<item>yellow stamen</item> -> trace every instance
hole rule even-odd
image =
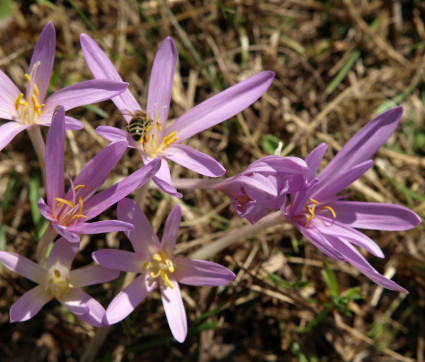
[[[15,109],[18,110],[20,104],[21,105],[22,105],[21,100],[22,102],[23,94],[24,93],[20,93],[16,99],[15,102]]]
[[[87,216],[82,214],[83,208],[83,202],[82,197],[79,197],[79,209],[77,215],[75,215],[72,217],[73,219],[78,218],[88,218]]]
[[[311,198],[308,200],[312,203],[316,204],[317,205],[321,205],[321,203]]]
[[[40,93],[37,84],[36,86],[35,82],[33,88],[34,86],[34,92],[36,96],[37,97],[38,97]]]
[[[160,114],[159,112],[157,117],[156,124],[159,131],[163,130],[161,129],[160,118]]]
[[[336,214],[334,210],[329,206],[321,206],[320,209],[328,209],[331,213],[334,219],[336,219]]]
[[[93,189],[89,187],[84,185],[78,185],[74,187],[75,192],[76,191],[81,188],[85,188],[90,191]]]
[[[29,74],[25,74],[24,77],[28,80],[26,81],[31,82],[32,81],[30,75]]]
[[[168,286],[172,289],[174,289],[174,287],[170,280],[169,279],[168,275],[167,274],[164,270],[160,270],[161,278],[165,283]]]
[[[145,272],[151,263],[150,262],[150,261],[146,261],[144,264],[143,269]]]
[[[167,145],[175,141],[170,141],[177,133],[178,132],[174,131],[163,139],[164,144],[168,144]],[[176,139],[177,141],[177,138]]]
[[[64,204],[65,204],[71,208],[74,208],[75,206],[73,202],[72,204],[72,201],[61,198],[56,197],[55,200],[58,201],[58,205],[57,205],[58,207]]]

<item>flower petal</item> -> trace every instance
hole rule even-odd
[[[235,274],[227,268],[219,264],[213,262],[201,260],[195,260],[183,257],[174,257],[173,261],[175,265],[175,271],[173,276],[179,283],[196,286],[218,286],[227,284],[234,280]]]
[[[107,268],[100,266],[93,266],[72,270],[70,273],[71,282],[74,286],[79,288],[91,285],[99,284],[110,281],[115,279],[120,275],[119,271]]]
[[[172,185],[170,170],[168,164],[167,160],[163,159],[161,159],[161,166],[159,170],[156,175],[152,179],[154,182],[161,190],[170,195],[179,198],[181,198],[183,195],[176,190]],[[149,164],[145,161],[144,159],[145,164]]]
[[[18,254],[10,252],[0,251],[0,260],[4,265],[5,267],[14,272],[21,275],[30,280],[37,283],[42,283],[46,277],[46,273],[45,269],[38,264]]]
[[[324,154],[328,147],[325,143],[321,143],[307,156],[306,160],[305,160],[308,165],[309,169],[309,171],[307,175],[307,180],[314,178],[319,167],[319,166]]]
[[[64,120],[65,114],[64,106],[58,106],[53,114],[52,123],[47,136],[46,145],[46,193],[47,205],[53,208],[56,203],[55,199],[56,197],[63,198],[65,185],[64,178],[64,158],[65,136]]]
[[[86,216],[90,219],[98,215],[106,209],[125,197],[129,194],[142,186],[152,178],[157,173],[160,166],[159,160],[154,160],[133,173],[118,183],[94,195],[85,202]]]
[[[10,310],[10,322],[22,322],[30,319],[36,315],[45,304],[49,302],[52,298],[45,292],[44,288],[40,286],[36,286],[36,287],[23,294],[12,306]]]
[[[164,157],[200,174],[211,177],[218,177],[223,175],[226,171],[224,167],[214,159],[207,155],[188,146],[180,144],[173,144],[167,148],[165,152],[163,152]]]
[[[327,240],[321,232],[312,226],[315,220],[311,220],[308,227],[304,227],[297,223],[295,224],[303,235],[315,246],[324,253],[330,257],[336,260],[341,261],[346,261],[345,257]]]
[[[10,121],[0,126],[0,151],[9,144],[14,137],[19,133],[24,130],[32,126],[33,125],[22,125],[21,123],[13,121]],[[1,118],[1,113],[0,116]]]
[[[166,136],[176,131],[179,143],[202,131],[226,120],[232,117],[252,104],[265,92],[272,82],[274,78],[274,73],[269,71],[264,71],[253,76],[225,90],[201,103],[190,110],[177,119],[166,131]]]
[[[141,210],[137,203],[130,199],[126,198],[118,202],[117,213],[118,219],[132,224],[134,225],[134,229],[125,233],[131,242],[136,253],[146,255],[152,255],[158,251],[160,247],[160,243],[148,220],[145,215]]]
[[[0,95],[0,118],[9,119],[16,119],[17,113],[15,106],[15,101],[19,94],[21,93],[14,83],[4,72],[0,70],[0,82],[1,86]]]
[[[177,57],[177,51],[173,40],[171,37],[167,37],[162,43],[155,56],[151,72],[147,101],[147,111],[151,112],[155,110],[159,111],[161,127],[165,130],[168,117],[169,105],[170,105],[171,93],[176,65]]]
[[[105,310],[102,305],[89,295],[80,289],[78,288],[74,288],[69,291],[61,301],[65,307],[78,317],[81,320],[93,326],[98,327],[104,326],[102,323],[105,312]]]
[[[345,173],[341,174],[336,178],[332,178],[328,183],[321,188],[317,187],[312,197],[319,202],[326,203],[326,199],[330,199],[338,193],[343,190],[350,185],[356,180],[360,178],[365,172],[373,166],[373,160],[368,160],[351,168],[346,170]],[[318,185],[320,185],[320,173],[318,177],[319,182]]]
[[[32,69],[36,62],[40,62],[34,77],[32,80],[37,85],[39,92],[39,99],[42,104],[50,81],[55,54],[56,38],[55,29],[52,23],[49,21],[43,29],[33,51],[31,61],[29,67],[29,71],[31,74]],[[28,93],[28,86],[27,91]]]
[[[174,337],[178,342],[183,343],[187,335],[187,320],[182,298],[180,290],[178,283],[174,280],[170,280],[174,288],[167,287],[161,287],[161,294],[164,307],[168,323],[171,331]]]
[[[139,276],[123,290],[116,295],[107,308],[103,321],[104,325],[110,325],[119,322],[129,315],[157,285],[157,282],[148,283],[146,279],[146,275],[143,274]]]
[[[122,141],[126,141],[128,142],[129,133],[124,130],[118,128],[107,126],[100,126],[96,128],[96,133],[108,140],[112,142]],[[131,147],[130,144],[129,147]]]
[[[355,228],[379,230],[397,231],[408,230],[415,227],[421,222],[421,218],[417,214],[405,207],[398,205],[380,203],[364,202],[342,201],[334,201],[331,206],[337,215],[338,221]]]
[[[74,84],[59,90],[52,94],[46,101],[43,109],[43,113],[49,114],[56,106],[60,104],[64,106],[66,111],[74,108],[80,106],[99,102],[110,99],[122,93],[128,87],[128,83],[119,82],[103,79],[98,80],[89,80]]]
[[[376,283],[388,289],[405,293],[409,292],[391,280],[388,279],[376,271],[366,260],[359,252],[356,248],[355,248],[348,242],[341,239],[337,237],[329,236],[330,242],[337,248],[350,264],[351,264],[362,273],[372,280]]]
[[[57,233],[63,237],[69,242],[74,243],[78,243],[80,242],[80,238],[75,232],[71,231],[65,226],[56,223],[52,223],[52,225],[54,229]]]
[[[371,121],[352,137],[344,146],[328,165],[318,175],[319,181],[318,192],[332,181],[357,165],[365,161],[370,159],[385,142],[394,131],[398,125],[402,114],[402,107],[395,107],[379,115]]]
[[[322,215],[317,215],[317,219],[313,221],[315,226],[317,230],[319,230],[326,239],[329,240],[329,236],[334,236],[354,244],[363,248],[374,255],[380,258],[384,258],[384,254],[378,245],[371,239],[364,234],[350,227],[340,223],[338,219],[337,220],[331,219],[330,220]]]
[[[150,256],[123,250],[107,249],[102,249],[96,251],[92,253],[92,258],[99,264],[103,266],[114,270],[121,271],[137,273],[141,273],[143,270],[144,263]]]
[[[271,156],[266,156],[259,159],[250,164],[247,169],[243,174],[250,174],[255,173],[268,174],[277,175],[275,174],[294,175],[301,175],[305,174],[308,170],[308,166],[306,162],[300,158],[294,157],[285,157],[270,155]]]
[[[111,171],[120,159],[127,147],[126,142],[117,142],[110,144],[94,156],[83,168],[75,179],[74,186],[82,185],[86,186],[80,189],[78,194],[84,200],[88,194],[94,193],[105,181]],[[74,189],[69,189],[65,197],[67,199],[71,199],[74,192]]]
[[[100,79],[108,79],[122,82],[122,79],[112,63],[103,51],[97,44],[97,43],[86,34],[80,34],[80,41],[84,56],[86,60],[87,64],[95,78]],[[139,104],[127,88],[127,90],[112,99],[112,100],[120,111],[126,110],[132,113],[137,110],[141,109]],[[124,115],[128,121],[132,117],[128,115]]]
[[[74,259],[79,250],[79,245],[76,243],[71,243],[62,237],[55,242],[51,250],[46,264],[46,268],[48,269],[56,263],[59,262],[63,266],[69,270],[71,269],[71,266]]]
[[[76,224],[68,227],[69,232],[79,234],[94,234],[112,232],[123,231],[127,231],[133,229],[133,225],[128,223],[117,220],[106,220],[100,221],[90,223],[83,221]]]
[[[161,248],[164,248],[167,252],[169,256],[174,255],[174,250],[177,239],[178,233],[180,227],[181,217],[182,216],[181,205],[175,204],[171,210],[165,222],[163,234],[161,244]]]

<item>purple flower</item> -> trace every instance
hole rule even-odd
[[[1,89],[0,94],[0,118],[12,120],[0,126],[0,151],[21,131],[38,125],[49,126],[51,121],[53,112],[56,106],[60,104],[67,110],[83,105],[94,103],[109,99],[119,94],[128,87],[128,83],[105,80],[90,80],[72,85],[58,91],[46,98],[46,94],[51,76],[54,59],[56,38],[54,26],[49,22],[42,31],[34,49],[29,68],[29,74],[24,74],[27,82],[25,95],[19,90],[8,76],[0,70]],[[66,117],[66,129],[75,130],[83,128],[83,124],[74,118]]]
[[[180,164],[205,176],[216,177],[223,175],[226,171],[219,163],[209,156],[182,144],[186,139],[235,115],[253,103],[267,90],[274,78],[274,73],[269,71],[262,72],[247,79],[210,98],[182,115],[177,120],[167,127],[167,123],[173,80],[177,58],[177,51],[172,38],[166,38],[163,42],[155,57],[152,69],[147,100],[147,113],[151,121],[146,137],[141,137],[139,141],[135,141],[130,134],[123,130],[104,126],[98,127],[97,132],[110,141],[126,140],[130,146],[140,151],[145,164],[156,158],[161,158],[161,169],[154,178],[155,183],[164,191],[175,196],[181,196],[171,185],[171,177],[167,159]],[[95,78],[123,81],[109,59],[97,44],[87,34],[82,34],[80,38],[81,44],[86,61]],[[112,99],[128,122],[135,111],[140,111],[141,107],[129,90]]]
[[[352,244],[359,246],[378,257],[384,257],[383,253],[375,242],[354,228],[386,230],[392,231],[399,230],[407,230],[416,226],[421,222],[420,217],[407,208],[397,205],[379,203],[347,201],[337,194],[363,175],[374,163],[370,159],[394,131],[399,123],[402,113],[402,107],[395,107],[378,116],[361,129],[341,150],[329,164],[320,172],[318,176],[314,177],[327,146],[321,143],[306,159],[310,171],[305,183],[300,183],[297,190],[291,194],[289,204],[283,203],[281,209],[290,219],[306,238],[323,252],[334,259],[348,262],[379,285],[389,289],[407,293],[405,289],[378,273],[366,260]]]
[[[0,251],[0,261],[9,269],[29,279],[39,285],[21,296],[12,306],[10,310],[10,322],[21,322],[32,319],[46,303],[55,298],[79,319],[94,326],[100,327],[105,310],[97,301],[84,292],[81,288],[91,285],[105,282],[115,279],[120,274],[116,271],[99,266],[71,270],[71,264],[79,249],[78,245],[67,242],[64,238],[60,238],[54,245],[51,251],[45,268],[26,258],[15,253]]]
[[[92,234],[128,230],[133,227],[125,222],[117,220],[99,221],[91,223],[86,222],[97,216],[106,209],[148,181],[160,167],[160,161],[152,162],[145,166],[115,185],[95,195],[96,190],[103,184],[107,176],[120,158],[127,146],[126,142],[120,142],[112,143],[101,151],[90,161],[84,167],[74,181],[70,178],[71,187],[65,195],[64,168],[65,116],[63,107],[59,105],[53,116],[52,124],[49,130],[46,143],[46,192],[47,204],[41,198],[38,203],[41,214],[50,221],[54,230],[71,242],[79,242],[79,234]]]
[[[294,157],[266,156],[254,162],[248,166],[247,170],[233,177],[227,179],[212,187],[225,193],[230,197],[232,206],[239,216],[245,218],[253,224],[269,213],[280,209],[280,205],[286,199],[286,195],[291,192],[296,179],[302,179],[306,177],[308,170],[308,166],[304,160]]]
[[[148,220],[136,203],[129,199],[123,199],[118,204],[118,219],[134,224],[134,229],[125,232],[131,242],[135,252],[109,249],[100,250],[93,253],[94,260],[105,267],[128,272],[141,273],[136,279],[116,296],[107,308],[104,319],[105,324],[113,324],[122,320],[134,310],[152,290],[159,286],[165,311],[169,325],[175,339],[181,343],[185,340],[187,333],[187,321],[178,283],[199,286],[215,286],[224,285],[232,281],[235,276],[230,270],[218,264],[207,261],[195,260],[173,255],[181,218],[181,209],[180,205],[174,205],[165,223],[162,241],[159,241]]]

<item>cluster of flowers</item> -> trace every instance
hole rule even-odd
[[[11,120],[0,127],[0,149],[4,148],[20,131],[27,129],[42,162],[46,186],[46,202],[42,198],[38,204],[41,214],[51,222],[38,244],[38,263],[12,252],[0,251],[0,260],[6,267],[39,284],[19,298],[10,311],[10,322],[24,321],[33,317],[50,300],[55,298],[80,319],[94,326],[102,326],[120,322],[154,289],[159,286],[170,329],[178,342],[184,341],[187,333],[187,322],[178,283],[199,286],[219,286],[231,282],[235,276],[229,269],[212,262],[173,256],[181,218],[181,207],[175,204],[166,220],[161,243],[138,204],[125,197],[151,180],[163,191],[175,197],[183,197],[173,185],[167,159],[203,175],[213,177],[223,176],[225,169],[209,156],[182,144],[188,138],[235,115],[256,101],[269,87],[275,75],[267,70],[255,75],[210,98],[187,112],[168,125],[167,120],[177,56],[175,45],[171,38],[165,39],[155,57],[152,69],[145,113],[130,92],[111,62],[100,48],[87,34],[80,37],[84,57],[95,79],[75,84],[58,91],[45,98],[52,70],[55,50],[55,31],[51,22],[45,26],[35,47],[30,64],[25,97],[4,73],[0,71],[2,86],[0,93],[0,117]],[[208,186],[229,195],[236,213],[253,224],[271,213],[276,223],[291,222],[318,248],[334,259],[348,262],[377,283],[389,289],[408,292],[377,272],[351,244],[357,245],[379,257],[384,256],[377,244],[354,228],[394,230],[406,230],[419,224],[421,218],[403,206],[347,201],[336,195],[367,171],[374,164],[370,159],[398,125],[402,112],[401,107],[396,107],[377,117],[352,138],[322,172],[316,173],[327,146],[322,143],[304,160],[295,157],[267,156],[255,161],[240,175],[212,183]],[[75,107],[108,99],[112,100],[128,123],[137,111],[147,116],[145,123],[140,125],[141,135],[136,137],[125,130],[103,126],[98,127],[96,132],[112,142],[88,162],[74,180],[69,176],[70,188],[65,193],[64,162],[65,130],[78,130],[84,127],[80,121],[65,115],[65,111]],[[92,234],[123,230],[131,243],[135,252],[108,249],[95,251],[91,256],[100,265],[71,270],[72,262],[79,250],[80,234]],[[139,273],[138,277],[117,294],[106,309],[80,288],[118,278],[120,271]],[[110,188],[96,193],[128,146],[140,152],[144,166]],[[118,201],[117,220],[88,222]],[[41,125],[50,126],[45,146],[39,131]],[[53,241],[53,246],[45,261],[46,250]]]

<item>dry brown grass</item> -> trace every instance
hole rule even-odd
[[[229,176],[238,173],[254,160],[266,154],[262,141],[269,134],[285,142],[284,154],[305,157],[321,140],[329,144],[326,161],[358,130],[379,112],[393,104],[403,104],[404,114],[400,127],[375,157],[376,166],[349,190],[353,199],[393,203],[407,205],[424,218],[425,212],[425,126],[424,122],[425,6],[419,1],[343,0],[327,1],[301,0],[199,1],[74,0],[51,2],[16,1],[14,15],[0,22],[0,67],[18,84],[22,84],[33,46],[43,26],[52,20],[57,32],[57,53],[51,90],[92,77],[84,61],[79,44],[79,34],[84,32],[94,37],[113,59],[120,73],[144,106],[150,69],[156,49],[166,36],[172,36],[176,42],[180,57],[174,85],[170,116],[174,118],[213,94],[259,71],[272,69],[276,74],[275,81],[260,101],[234,118],[189,140],[189,144],[213,156],[225,166]],[[30,282],[3,269],[0,281],[0,347],[2,360],[60,361],[89,360],[97,353],[98,360],[172,360],[228,361],[350,360],[357,361],[424,360],[425,327],[425,239],[423,225],[407,232],[367,232],[384,250],[386,259],[368,258],[373,266],[411,292],[406,296],[382,289],[348,265],[332,261],[305,240],[292,227],[284,226],[266,230],[220,253],[213,259],[233,269],[237,276],[236,281],[226,288],[182,288],[190,328],[189,335],[184,345],[174,342],[169,331],[158,293],[149,298],[126,320],[112,329],[97,351],[90,342],[97,333],[93,328],[75,320],[53,301],[28,323],[8,324],[8,311],[13,302],[32,286]],[[27,134],[20,134],[0,155],[0,188],[3,201],[9,186],[13,186],[11,202],[0,214],[2,248],[32,257],[37,238],[29,207],[29,183],[40,174]],[[186,253],[245,223],[229,211],[227,198],[215,191],[184,191],[184,211],[179,247]],[[69,113],[85,122],[85,129],[67,136],[66,163],[73,175],[108,142],[93,133],[98,124],[122,126],[123,120],[110,101],[99,105],[107,114],[106,119],[82,107]],[[128,247],[122,234],[84,237],[76,265],[90,264],[90,252],[107,245]],[[340,293],[357,286],[364,299],[350,301],[346,308],[332,300],[322,272],[326,264],[337,276]],[[160,228],[174,200],[151,190],[146,210],[156,229]],[[111,182],[139,167],[138,156],[128,153],[114,171]],[[120,283],[91,288],[89,292],[106,306]],[[173,177],[199,177],[181,167],[173,166]],[[298,287],[285,288],[285,284],[271,279],[268,272]],[[101,217],[107,219],[116,217],[113,209]]]

